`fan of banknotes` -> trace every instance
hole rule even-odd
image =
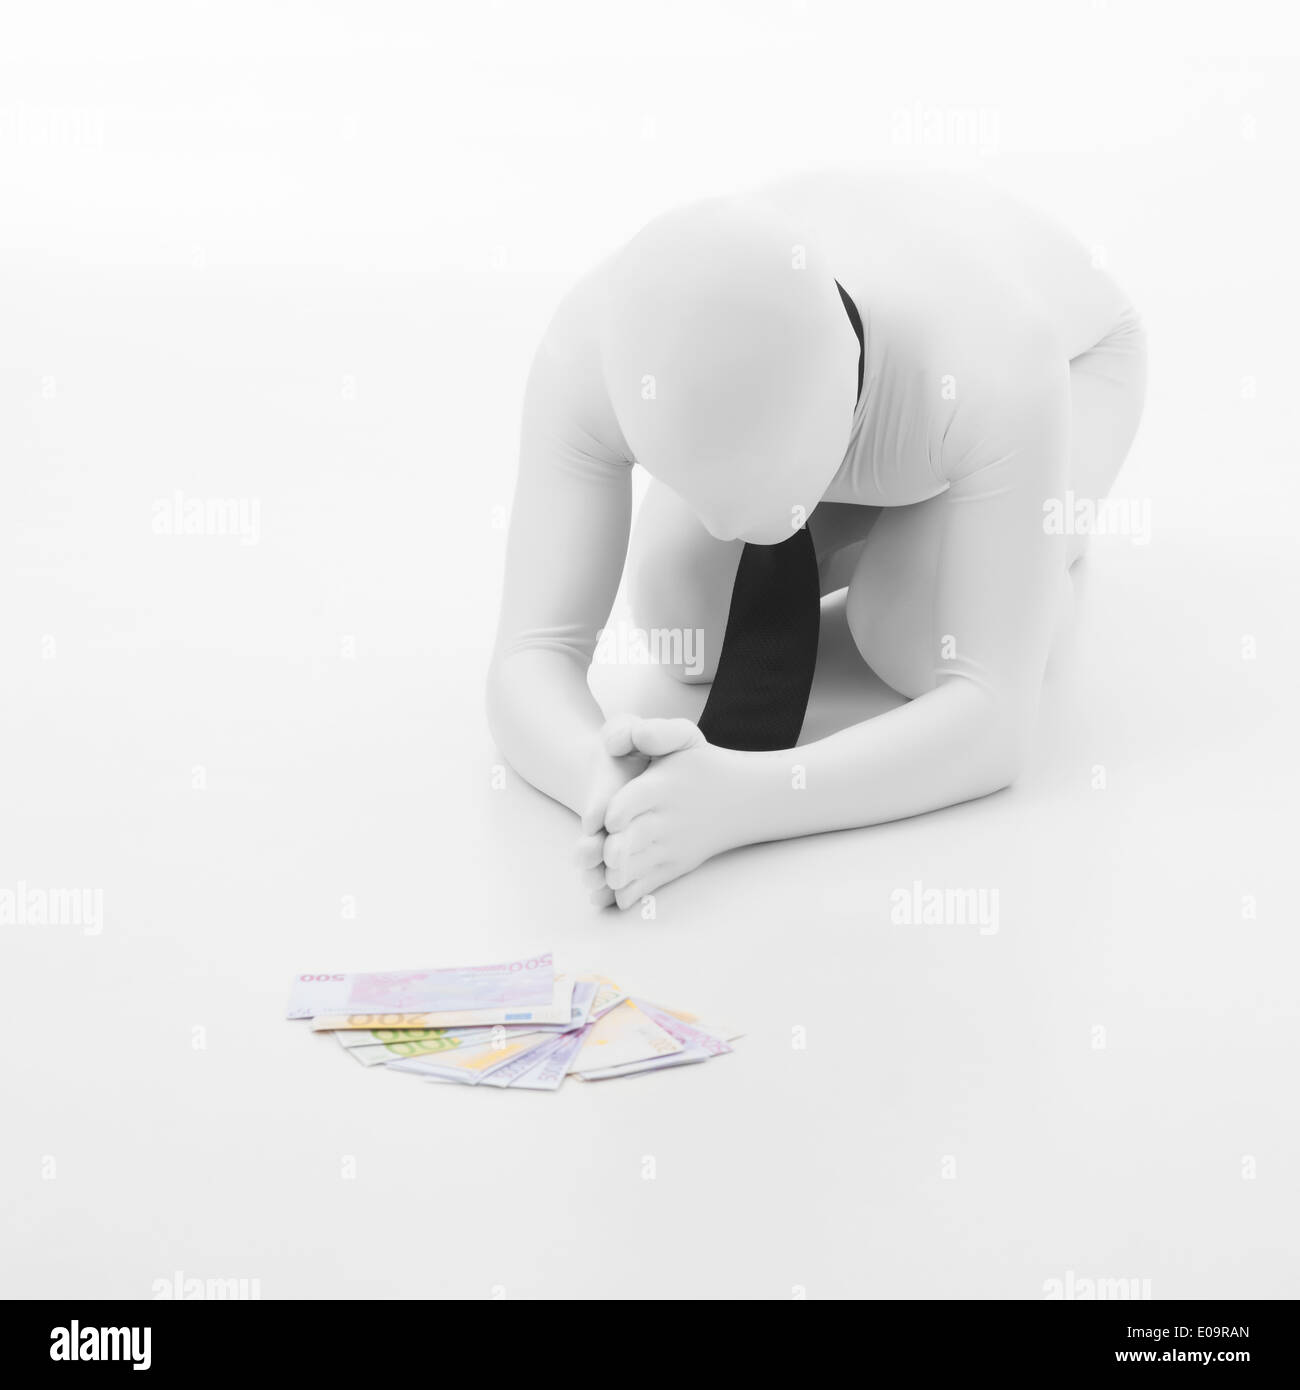
[[[362,1066],[383,1065],[437,1082],[555,1091],[570,1074],[589,1082],[705,1061],[730,1051],[736,1032],[705,1025],[694,1015],[634,998],[603,976],[556,974],[550,952],[530,958],[485,966],[376,973],[302,974],[294,980],[287,1017],[311,1020],[311,1031],[332,1033],[346,1052]]]

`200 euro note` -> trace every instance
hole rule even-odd
[[[442,1041],[440,1046],[408,1047],[403,1045],[457,1039],[464,1043],[504,1039],[520,1028],[557,1034],[572,1032],[587,1022],[597,994],[597,983],[579,977],[573,987],[570,1016],[564,1024],[541,1024],[530,1022],[525,1024],[446,1028],[332,1029],[333,1035],[346,1050],[366,1051],[368,1058],[379,1058],[375,1050],[381,1044],[391,1048],[391,1056],[416,1055],[450,1049],[451,1042]]]
[[[438,1012],[377,1014],[373,1013],[325,1014],[312,1017],[311,1031],[411,1029],[436,1029],[528,1024],[556,1024],[568,1026],[571,1020],[574,983],[571,979],[556,979],[552,986],[549,1004],[524,1007]]]
[[[526,1033],[511,1038],[499,1046],[490,1042],[460,1049],[450,1053],[428,1058],[391,1059],[387,1064],[391,1069],[475,1084],[513,1059],[555,1040],[550,1034]]]

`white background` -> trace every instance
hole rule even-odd
[[[2,925],[4,1294],[148,1297],[157,1278],[257,1278],[262,1297],[1041,1297],[1048,1280],[1147,1279],[1155,1297],[1297,1295],[1296,936],[1297,173],[1300,47],[1284,3],[512,4],[56,4],[8,8],[0,31],[0,442],[3,446],[0,886],[101,888],[105,927]],[[975,167],[1059,215],[1098,253],[1143,310],[1152,340],[1148,415],[1117,492],[1152,506],[1152,540],[1095,542],[1075,633],[1049,679],[1032,770],[1007,794],[912,822],[727,855],[659,894],[655,921],[590,911],[568,859],[572,818],[496,768],[480,698],[499,585],[523,374],[552,306],[573,276],[668,204],[803,167],[885,161]],[[463,963],[546,947],[669,1005],[693,1007],[748,1031],[734,1054],[703,1066],[543,1094],[446,1087],[356,1066],[332,1043],[280,1018],[292,973]],[[998,932],[891,922],[891,893],[914,882],[998,890]],[[887,696],[857,664],[832,608],[810,731],[880,708]],[[175,495],[257,501],[257,539],[154,534],[154,503]],[[694,708],[645,672],[600,671],[610,707]]]

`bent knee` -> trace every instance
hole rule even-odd
[[[635,624],[653,652],[651,659],[678,680],[690,684],[711,682],[716,672],[735,578],[744,543],[717,541],[675,493],[654,482],[645,497],[633,534],[627,572],[629,598]]]
[[[713,680],[717,672],[720,642],[708,642],[705,628],[686,625],[667,625],[646,629],[644,635],[652,663],[662,669],[675,680],[688,685],[708,684]]]
[[[868,540],[848,586],[844,611],[850,634],[863,660],[882,681],[899,693],[912,699],[933,689],[942,666],[941,637],[934,633],[935,592],[933,586],[942,531],[940,511],[930,502],[885,513]]]
[[[689,557],[662,552],[644,557],[630,577],[629,596],[638,641],[645,646],[650,663],[662,668],[674,679],[686,684],[703,684],[714,680],[730,601],[730,584],[721,584],[715,566],[692,564]]]
[[[936,682],[936,659],[929,640],[931,622],[929,613],[915,614],[916,622],[910,625],[905,614],[860,583],[850,583],[845,605],[846,620],[857,650],[870,669],[889,687],[910,699],[932,690]]]

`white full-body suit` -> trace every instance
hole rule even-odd
[[[1059,534],[1051,504],[1105,496],[1138,428],[1145,387],[1145,334],[1125,295],[1076,240],[1019,202],[962,176],[881,173],[808,176],[667,215],[580,281],[562,303],[536,356],[525,397],[521,459],[488,710],[504,755],[527,780],[584,815],[589,862],[626,903],[732,845],[893,820],[982,795],[1009,784],[1020,765],[1072,565],[1087,537]],[[585,674],[626,562],[636,626],[701,633],[705,669],[682,679],[711,678],[743,543],[774,543],[807,518],[826,592],[847,584],[846,617],[863,659],[910,703],[798,749],[805,784],[792,796],[789,753],[730,753],[663,730],[617,735],[606,747],[629,758],[602,763],[600,717]],[[654,476],[628,550],[632,464],[637,461]],[[855,303],[863,325],[863,384],[857,396],[859,346],[835,284]]]

